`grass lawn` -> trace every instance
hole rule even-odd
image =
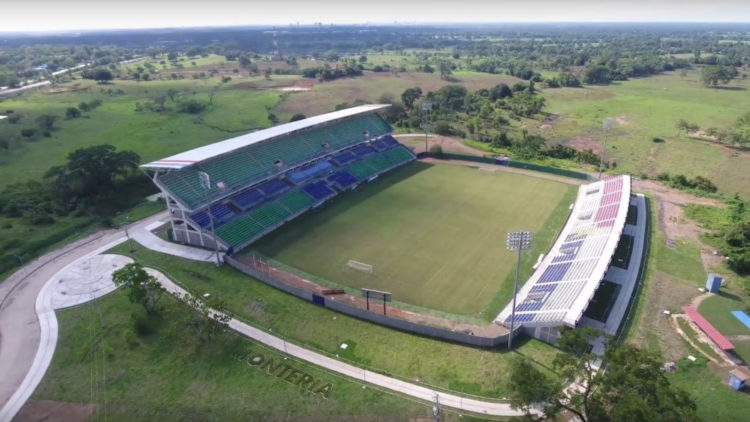
[[[325,279],[355,288],[365,287],[393,292],[395,300],[444,312],[480,316],[499,292],[513,287],[505,283],[515,264],[515,255],[506,250],[505,237],[508,232],[521,228],[538,232],[551,222],[555,231],[559,231],[569,206],[577,190],[575,186],[506,172],[487,173],[463,166],[414,163],[382,177],[376,182],[344,195],[318,213],[307,215],[260,240],[252,248],[274,259]],[[372,274],[347,267],[349,259],[374,265]],[[553,237],[535,239],[543,250],[548,249]],[[537,255],[529,254],[525,264],[532,265]]]
[[[730,313],[734,310],[742,310],[746,308],[746,302],[743,302],[742,298],[728,291],[724,290],[718,294],[716,294],[702,301],[698,308],[699,312],[713,325],[723,334],[727,336],[736,335],[750,335],[750,330]]]
[[[131,222],[137,221],[158,213],[166,209],[166,207],[163,201],[150,201],[146,200],[132,208],[121,212],[113,219],[113,224],[118,227]]]
[[[216,84],[217,80],[189,80],[140,82],[119,80],[107,85],[98,85],[92,81],[78,80],[57,86],[28,92],[16,97],[0,99],[0,110],[11,110],[21,118],[15,125],[6,120],[0,121],[0,137],[10,141],[10,150],[0,150],[0,191],[9,184],[41,179],[43,174],[52,166],[63,164],[68,154],[78,148],[107,143],[120,149],[137,151],[144,163],[192,148],[235,136],[250,130],[269,126],[268,109],[274,106],[281,96],[281,91],[258,89],[269,83],[262,78],[247,78],[222,85],[214,97],[213,105],[200,116],[177,112],[177,103],[185,98],[208,102],[209,92]],[[96,223],[84,217],[57,217],[53,225],[32,225],[22,218],[0,217],[0,279],[4,279],[19,261],[14,256],[19,253],[24,261],[31,260],[51,245],[71,240],[81,233],[96,227]],[[36,128],[35,118],[43,114],[57,115],[56,127],[47,138],[39,134],[29,140],[19,135],[22,129]],[[160,113],[134,110],[136,103],[144,103],[166,93],[170,89],[177,90],[175,101],[166,99],[167,111]],[[101,106],[79,118],[65,119],[65,108],[95,99],[103,101]],[[132,210],[126,210],[112,219],[120,225],[129,214],[131,221],[158,211],[156,205],[144,205]],[[110,95],[107,90],[119,92]]]
[[[615,302],[619,293],[621,287],[617,284],[606,280],[603,280],[596,292],[594,297],[584,313],[586,317],[602,322],[605,322],[611,310],[612,306]]]
[[[728,373],[727,369],[720,368],[710,363],[706,363],[705,359],[700,358],[695,364],[686,359],[682,359],[677,362],[678,368],[677,372],[668,376],[672,383],[690,392],[698,407],[698,415],[705,421],[745,421],[750,411],[750,395],[746,392],[736,392],[724,383]]]
[[[191,261],[147,250],[135,242],[136,252],[130,255],[127,244],[120,245],[109,252],[131,256],[144,265],[160,270],[195,294],[207,293],[225,300],[234,315],[258,327],[281,334],[291,341],[330,355],[339,353],[341,343],[355,344],[343,358],[356,364],[400,378],[472,394],[501,398],[506,394],[506,378],[511,357],[522,356],[540,364],[539,368],[550,374],[548,368],[557,351],[551,346],[525,337],[512,352],[501,350],[484,350],[435,340],[405,333],[360,320],[319,307],[278,290],[245,275],[228,266],[216,268],[213,264]]]
[[[746,364],[750,364],[750,340],[732,340],[735,347],[734,353],[740,357]]]
[[[735,89],[712,89],[702,86],[699,71],[690,71],[686,77],[681,77],[677,71],[646,78],[638,78],[605,86],[589,86],[578,88],[544,89],[543,94],[547,100],[546,111],[560,115],[551,128],[540,129],[532,128],[553,141],[598,147],[604,133],[601,128],[604,117],[616,117],[618,122],[607,139],[607,157],[618,162],[618,171],[655,176],[662,172],[692,176],[700,175],[708,177],[727,193],[739,192],[745,199],[750,198],[750,175],[735,170],[750,165],[750,152],[740,152],[691,138],[677,130],[675,125],[678,119],[684,119],[705,129],[711,127],[726,128],[750,107],[750,97],[747,93],[750,81],[737,79],[732,85]],[[654,136],[665,139],[665,143],[652,143]]]
[[[168,320],[179,320],[179,314],[193,312],[170,298],[162,301],[165,306],[164,317],[154,323],[155,332],[145,335],[135,335],[131,313],[138,310],[121,290],[96,301],[96,305],[86,305],[59,312],[60,336],[53,360],[41,383],[32,396],[32,400],[50,400],[74,403],[92,403],[97,405],[91,420],[225,421],[230,420],[314,420],[319,421],[430,418],[431,406],[373,388],[362,389],[361,384],[296,360],[285,361],[288,365],[332,386],[329,398],[316,395],[237,359],[253,351],[277,362],[283,362],[283,356],[246,339],[229,333],[221,335],[212,343],[202,345],[195,343],[194,334],[186,334],[183,327],[175,327]],[[448,419],[457,420],[457,415],[448,413]]]

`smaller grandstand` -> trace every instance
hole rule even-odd
[[[391,136],[392,129],[376,112],[389,105],[364,105],[277,126],[191,150],[141,166],[166,196],[171,218],[172,237],[177,241],[207,247],[219,246],[223,250],[238,251],[261,237],[309,210],[315,209],[342,192],[356,188],[359,184],[374,180],[381,174],[416,159],[415,155]],[[201,184],[200,173],[209,175],[210,185],[208,189]]]
[[[550,341],[555,335],[546,331],[564,325],[575,328],[583,316],[609,269],[624,230],[631,201],[630,176],[619,176],[582,186],[568,220],[555,243],[530,278],[518,292],[515,311],[515,326],[520,326],[532,335]],[[500,313],[494,322],[505,325],[510,325],[513,309],[511,301]],[[600,289],[611,297],[616,297],[620,287],[606,281]],[[606,302],[603,309],[590,309],[590,314],[606,320],[610,307]],[[624,265],[621,261],[615,260],[616,265]]]

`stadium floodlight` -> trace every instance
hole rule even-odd
[[[425,132],[425,156],[428,152],[428,142],[429,124],[427,118],[432,110],[433,106],[432,102],[428,101],[424,101],[421,106],[421,110],[423,114],[423,120],[422,125]]]
[[[603,140],[602,150],[600,156],[599,176],[599,180],[601,180],[603,170],[606,151],[606,143],[607,137],[615,122],[613,118],[608,117],[603,120],[602,127],[604,131]]]
[[[209,218],[211,231],[213,237],[214,245],[214,251],[216,262],[216,267],[220,266],[220,259],[218,249],[218,241],[216,235],[213,217],[211,212],[209,200],[209,192],[211,188],[211,182],[209,174],[202,171],[198,173],[199,179],[200,184],[204,190],[206,206],[206,212]],[[216,186],[222,187],[224,183],[220,182]]]
[[[518,251],[517,265],[516,267],[514,289],[511,314],[511,320],[510,331],[508,339],[508,349],[511,349],[512,345],[512,340],[515,320],[516,298],[518,291],[518,285],[522,251],[531,249],[532,245],[532,233],[529,231],[516,231],[508,233],[506,244],[508,250],[514,251]]]

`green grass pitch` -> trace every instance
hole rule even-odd
[[[509,295],[509,275],[514,269],[516,255],[506,250],[505,242],[507,231],[522,229],[546,233],[538,239],[539,251],[546,251],[564,222],[569,204],[575,200],[576,186],[507,172],[485,172],[469,167],[413,163],[381,177],[378,181],[342,195],[320,212],[307,215],[269,235],[252,248],[277,260],[328,280],[354,288],[364,287],[392,292],[396,301],[461,315],[480,315],[498,294]],[[351,259],[375,266],[372,274],[352,269],[346,265]],[[526,255],[525,264],[530,267],[537,258],[536,251]],[[554,230],[544,229],[547,224],[555,225]]]

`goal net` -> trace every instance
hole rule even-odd
[[[347,264],[347,266],[353,269],[371,274],[375,271],[372,265],[354,260],[349,260]]]

